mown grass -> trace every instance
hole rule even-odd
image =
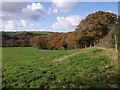
[[[7,48],[3,48],[3,82],[3,88],[113,88],[117,87],[117,80],[116,82],[117,76],[117,69],[116,65],[112,63],[113,61],[110,57],[105,54],[106,50],[102,49],[95,48],[91,48],[80,50],[41,50],[33,48],[19,47],[15,47],[9,48],[11,47]],[[56,60],[62,57],[63,57],[61,62],[58,61],[56,64]],[[80,52],[80,53],[70,56],[71,54],[76,53],[76,52]],[[66,56],[69,55],[69,57],[68,57],[64,59],[65,55]],[[108,50],[107,53],[109,52],[110,53]]]

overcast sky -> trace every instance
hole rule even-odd
[[[74,31],[76,27],[80,22],[83,19],[89,14],[93,13],[97,11],[102,11],[116,13],[117,15],[118,11],[118,3],[116,2],[55,2],[55,0],[52,0],[52,2],[8,2],[0,3],[0,7],[2,4],[2,12],[0,12],[0,18],[1,18],[0,22],[2,22],[1,26],[0,24],[0,29],[4,31],[44,31],[61,32],[67,32]],[[62,1],[64,0],[60,0]]]

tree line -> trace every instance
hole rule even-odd
[[[65,33],[53,33],[49,35],[40,35],[32,36],[27,38],[19,39],[14,39],[14,38],[6,40],[4,38],[2,45],[4,47],[35,47],[41,49],[58,50],[74,49],[78,49],[88,47],[94,46],[97,43],[106,35],[108,34],[111,29],[116,23],[117,19],[117,15],[109,12],[98,11],[98,12],[93,13],[88,15],[85,19],[81,21],[75,30],[76,31]],[[8,38],[10,38],[9,36],[8,34]],[[27,34],[26,36],[28,36]]]

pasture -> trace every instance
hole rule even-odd
[[[42,50],[30,47],[5,47],[3,48],[2,49],[2,63],[3,69],[2,78],[3,88],[53,88],[109,88],[116,88],[117,86],[117,52],[113,49],[90,48],[89,48],[78,50]]]

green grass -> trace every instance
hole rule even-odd
[[[106,50],[94,48],[90,48],[83,50],[41,50],[33,48],[27,47],[9,47],[7,48],[2,48],[3,52],[3,87],[6,88],[88,88],[102,88],[113,87],[117,87],[116,80],[116,65],[111,63],[113,60],[109,59],[111,58],[105,55]],[[60,62],[61,61],[54,62],[58,59],[61,58],[62,56],[62,61]],[[70,55],[74,53],[75,53],[77,54],[72,55]],[[69,57],[65,58],[64,57],[68,56],[69,54]],[[76,53],[77,52],[81,52],[80,53]]]
[[[31,31],[28,33],[39,34],[51,34],[51,32],[37,32]],[[16,34],[22,34],[27,32],[16,32]]]

